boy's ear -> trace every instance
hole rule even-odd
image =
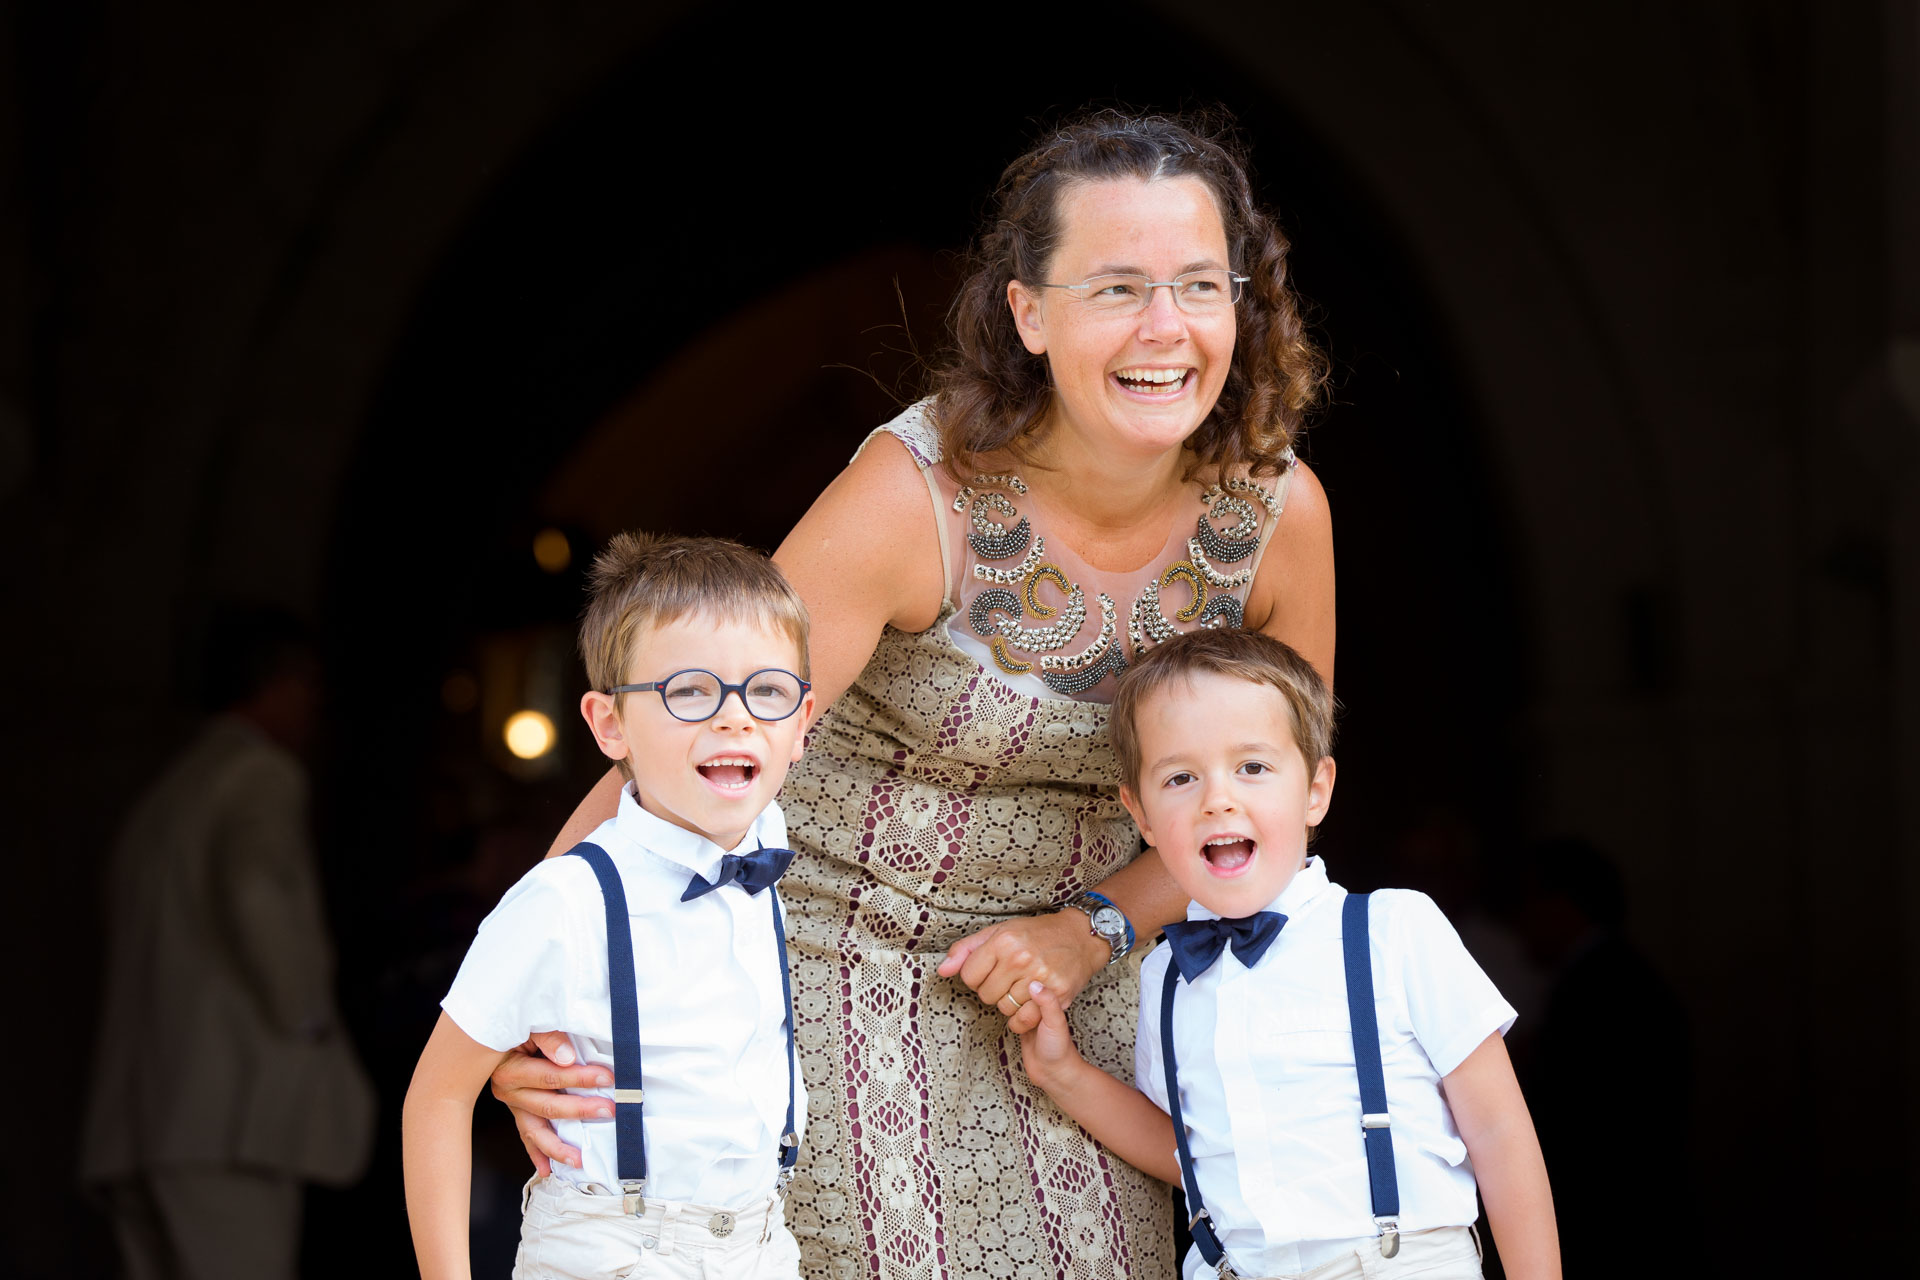
[[[1326,755],[1316,765],[1309,788],[1306,820],[1309,827],[1319,826],[1330,808],[1337,770],[1334,758]]]
[[[1149,829],[1137,795],[1130,784],[1122,783],[1119,793],[1123,804],[1135,822],[1145,842],[1151,847],[1157,844]]]
[[[795,713],[800,719],[801,732],[796,734],[791,756],[791,763],[799,763],[804,753],[806,732],[811,728],[816,698],[810,689],[804,697],[800,707]]]
[[[600,749],[608,758],[617,760],[629,756],[629,750],[624,728],[617,713],[617,696],[590,690],[581,697],[580,710]]]

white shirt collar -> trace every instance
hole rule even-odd
[[[629,782],[622,789],[616,816],[617,829],[624,838],[667,860],[710,879],[717,873],[722,858],[728,851],[706,837],[670,822],[644,809],[638,801],[635,783]],[[774,830],[770,816],[778,817],[777,805],[771,804],[754,819],[737,848],[751,850],[767,843],[784,846],[784,821]]]
[[[1284,890],[1263,909],[1295,917],[1330,884],[1329,877],[1322,859],[1317,856],[1309,856],[1304,866],[1293,876]],[[1210,920],[1222,918],[1218,913],[1195,901],[1190,903],[1187,913],[1187,920]]]

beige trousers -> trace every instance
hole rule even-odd
[[[1391,1259],[1381,1257],[1379,1240],[1369,1239],[1357,1246],[1351,1254],[1336,1258],[1308,1271],[1268,1280],[1410,1280],[1482,1280],[1481,1248],[1474,1228],[1454,1226],[1400,1234],[1399,1252]],[[1203,1266],[1200,1276],[1211,1276],[1211,1270]]]
[[[522,1239],[512,1280],[797,1280],[800,1249],[784,1222],[782,1199],[776,1195],[747,1209],[726,1210],[648,1199],[643,1213],[626,1214],[619,1194],[589,1192],[551,1178],[535,1178],[524,1191]]]

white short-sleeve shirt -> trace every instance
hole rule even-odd
[[[608,853],[621,877],[631,919],[641,1040],[649,1198],[728,1208],[750,1206],[773,1191],[788,1099],[789,1049],[782,975],[769,892],[752,895],[732,884],[688,902],[679,900],[694,873],[715,879],[724,851],[712,842],[644,811],[628,785],[615,816],[588,837]],[[480,1043],[504,1052],[538,1031],[566,1031],[580,1062],[613,1066],[605,913],[598,882],[586,859],[563,855],[537,863],[507,894],[482,924],[442,1007],[463,1032]],[[582,1151],[582,1167],[553,1166],[556,1178],[618,1186],[615,1122],[558,1120],[559,1135]],[[786,846],[785,818],[770,804],[749,830],[739,849]],[[796,1126],[804,1124],[805,1090],[794,1074]],[[611,1088],[571,1092],[611,1096]]]
[[[1340,1243],[1376,1236],[1360,1119],[1362,1112],[1347,1004],[1341,936],[1343,888],[1329,882],[1322,860],[1313,857],[1269,908],[1289,918],[1275,942],[1250,971],[1229,950],[1193,984],[1180,983],[1173,1017],[1181,1102],[1202,1197],[1228,1256],[1242,1274],[1275,1275],[1308,1271],[1342,1252]],[[1516,1013],[1475,963],[1431,898],[1411,890],[1383,890],[1372,895],[1369,930],[1376,1003],[1404,1231],[1471,1224],[1477,1217],[1474,1177],[1439,1083],[1491,1034],[1510,1028]],[[1143,961],[1135,1084],[1163,1110],[1169,1110],[1160,1040],[1161,992],[1170,954],[1162,945]],[[1195,1248],[1185,1262],[1186,1277],[1210,1273]],[[1194,903],[1188,919],[1218,918]]]

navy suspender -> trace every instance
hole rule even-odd
[[[647,1175],[643,1128],[641,1048],[638,1022],[637,985],[630,922],[623,885],[611,857],[598,845],[583,842],[568,852],[585,858],[599,882],[606,916],[609,985],[614,1057],[617,1172],[627,1213],[641,1213]],[[779,1159],[778,1187],[784,1189],[797,1161],[798,1145],[795,1129],[794,1024],[783,919],[776,891],[769,887],[786,1012],[789,1097]]]
[[[1230,1277],[1232,1273],[1201,1197],[1186,1130],[1182,1117],[1177,1076],[1173,1014],[1174,1000],[1180,976],[1178,968],[1169,957],[1162,989],[1160,1029],[1169,1113],[1176,1137],[1179,1162],[1188,1205],[1191,1211],[1190,1232],[1205,1261],[1224,1277]]]
[[[617,1150],[617,1172],[628,1213],[641,1212],[647,1174],[642,1115],[642,1054],[638,1025],[637,986],[629,915],[622,882],[609,855],[597,845],[583,842],[569,852],[585,859],[599,881],[606,918],[609,986],[614,1054],[614,1091]]]
[[[1372,1209],[1381,1237],[1381,1256],[1390,1258],[1398,1254],[1399,1197],[1374,996],[1368,923],[1369,894],[1350,894],[1343,903],[1342,940],[1350,1020],[1362,1108],[1361,1124],[1368,1166]]]
[[[1398,1192],[1374,999],[1367,915],[1369,896],[1350,893],[1343,904],[1342,941],[1349,1010],[1363,1114],[1361,1120],[1375,1222],[1381,1232],[1381,1255],[1388,1259],[1398,1254]],[[1169,1113],[1175,1133],[1182,1178],[1192,1217],[1189,1229],[1204,1260],[1225,1280],[1235,1276],[1202,1200],[1180,1103],[1174,1036],[1173,1006],[1180,975],[1177,966],[1169,962],[1162,988],[1160,1032]]]
[[[798,1142],[795,1123],[796,1095],[795,1072],[795,1029],[787,947],[785,938],[783,917],[776,888],[770,885],[767,890],[771,902],[786,1015],[789,1095],[779,1159],[778,1189],[783,1190],[792,1177],[798,1156]]]

